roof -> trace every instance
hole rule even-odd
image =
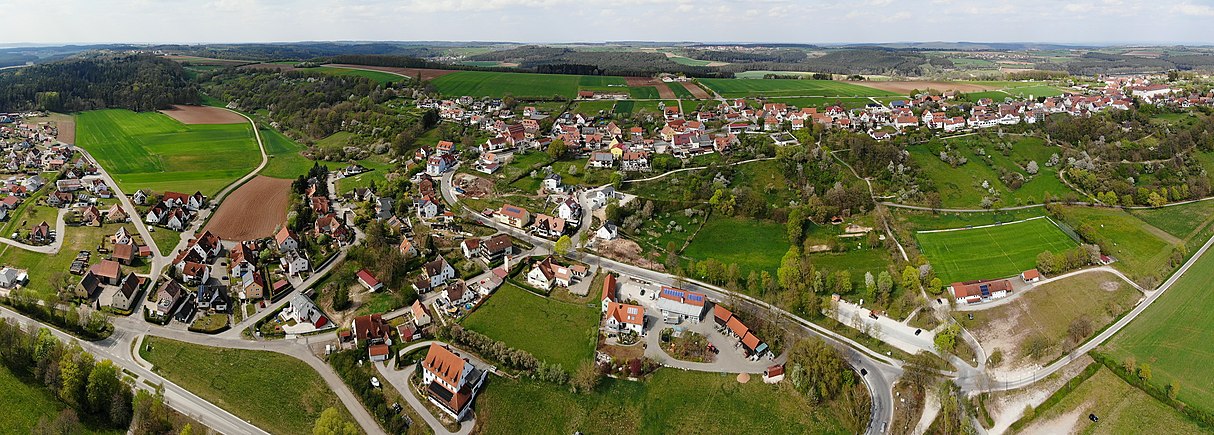
[[[367,269],[363,268],[357,272],[357,277],[361,282],[370,287],[374,287],[380,284],[380,283]]]
[[[727,321],[727,326],[729,330],[739,337],[743,337],[749,332],[749,328],[744,325],[738,318],[734,317]]]
[[[700,307],[704,306],[707,297],[703,294],[666,286],[663,286],[661,290],[660,295],[662,298],[681,303]]]
[[[524,219],[529,216],[529,212],[525,209],[515,206],[507,204],[504,204],[500,209],[499,213],[507,216],[513,218],[520,219]]]
[[[424,368],[451,385],[459,385],[459,378],[463,372],[466,361],[461,358],[447,348],[436,343],[431,343],[423,363]]]
[[[494,236],[482,242],[482,246],[488,253],[497,253],[512,248],[513,243],[511,237],[507,234],[503,233]]]
[[[749,349],[753,351],[757,349],[761,342],[753,333],[749,332],[741,339],[742,343]]]
[[[115,258],[127,259],[128,260],[135,258],[135,249],[134,244],[117,244],[113,245],[113,251],[112,256]]]
[[[382,344],[370,346],[368,352],[371,357],[388,355],[390,350],[389,346]]]
[[[98,276],[106,278],[117,279],[119,276],[119,265],[117,262],[110,260],[103,260],[90,268],[90,271]]]
[[[604,283],[602,291],[602,296],[601,300],[606,300],[615,301],[615,292],[617,283],[614,275],[607,274],[604,280]]]
[[[424,315],[429,316],[424,304],[422,304],[420,299],[414,301],[414,303],[411,308],[413,314],[415,318],[420,317]]]
[[[359,316],[354,318],[353,322],[353,328],[356,339],[363,340],[378,338],[387,338],[390,331],[390,327],[387,322],[383,320],[380,314],[371,314],[373,315]]]
[[[1012,291],[1012,286],[1009,280],[1004,279],[1002,280],[957,282],[951,285],[955,298],[959,298],[978,297],[988,295],[993,292],[1004,291]]]
[[[615,319],[617,322],[625,324],[644,325],[644,308],[636,305],[622,304],[611,302],[608,309],[608,316]]]
[[[1037,269],[1030,269],[1022,273],[1022,277],[1027,280],[1028,279],[1035,279],[1040,278],[1041,275]]]
[[[720,305],[714,305],[713,309],[714,317],[721,323],[729,322],[732,318],[732,312]]]

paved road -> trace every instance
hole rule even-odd
[[[0,237],[0,243],[7,244],[22,249],[38,253],[53,254],[58,253],[61,248],[64,237],[65,225],[65,216],[68,211],[67,207],[58,210],[56,221],[56,229],[55,240],[51,244],[38,246],[26,244],[18,241],[3,237]],[[17,216],[11,216],[10,219],[17,219]]]
[[[1099,266],[1097,267],[1085,268],[1048,278],[1043,279],[1019,291],[1014,292],[1009,296],[978,304],[973,304],[959,305],[953,309],[956,311],[980,311],[1008,304],[1014,301],[1026,293],[1042,285],[1052,282],[1087,273],[1102,272],[1111,273],[1141,292],[1146,293],[1150,291],[1143,288],[1138,284],[1126,276],[1120,271],[1110,266]]]
[[[416,365],[412,365],[402,370],[394,370],[387,367],[386,362],[373,364],[376,369],[386,381],[390,383],[406,400],[413,409],[419,414],[435,434],[462,435],[469,435],[475,426],[475,416],[471,419],[460,422],[460,429],[453,432],[449,430],[430,412],[428,407],[414,394],[410,380],[416,370]],[[402,355],[417,349],[428,347],[433,343],[445,344],[437,341],[422,341],[410,345],[399,351],[397,355]],[[481,361],[475,359],[474,364],[481,369],[486,369],[490,366]],[[473,356],[465,352],[463,355],[473,360]]]

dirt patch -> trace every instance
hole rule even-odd
[[[169,116],[185,124],[228,124],[243,123],[248,121],[244,117],[234,112],[220,108],[208,106],[181,106],[175,105],[170,109],[158,111]]]
[[[24,123],[35,124],[46,122],[56,127],[57,131],[57,135],[56,139],[67,144],[74,144],[75,134],[75,126],[74,117],[70,115],[57,113],[52,113],[46,116],[27,118],[23,121]]]
[[[1022,417],[1027,406],[1037,407],[1055,391],[1068,381],[1080,373],[1092,360],[1086,354],[1067,365],[1054,376],[1049,377],[1035,384],[1030,388],[1023,388],[1015,390],[994,393],[987,403],[987,408],[995,422],[989,433],[1005,433],[1011,425]],[[1066,433],[1060,432],[1022,431],[1022,433]]]
[[[453,182],[454,186],[464,190],[464,196],[475,199],[488,197],[492,195],[494,186],[493,182],[487,179],[467,174],[458,173],[454,175]]]
[[[642,249],[635,241],[622,239],[617,239],[612,241],[600,240],[597,243],[596,250],[602,255],[617,261],[623,262],[654,270],[665,271],[665,266],[645,258],[642,254]]]
[[[916,89],[921,90],[932,89],[942,91],[953,90],[963,92],[980,92],[984,91],[997,90],[997,87],[968,83],[933,81],[853,81],[848,83],[854,84],[901,94],[909,94],[910,91]]]
[[[640,87],[651,86],[656,88],[661,99],[675,99],[677,98],[672,90],[668,87],[666,83],[658,79],[650,77],[627,77],[626,80],[627,85],[631,87]]]
[[[1117,291],[1121,286],[1120,282],[1112,281],[1105,281],[1107,282],[1102,282],[1099,286],[1101,290],[1110,292]]]
[[[328,64],[324,66],[334,67],[360,69],[369,70],[392,73],[404,76],[410,78],[417,78],[419,73],[423,81],[432,79],[458,71],[452,70],[417,68],[390,67],[346,64]]]
[[[711,99],[710,95],[704,89],[692,82],[681,82],[681,85],[691,93],[698,99]]]
[[[285,222],[290,189],[292,180],[257,176],[231,193],[223,202],[208,223],[206,229],[214,233],[223,239],[240,241],[256,239],[271,236],[279,225]]]
[[[737,381],[742,384],[748,383],[750,379],[750,374],[746,373],[739,373],[737,376]]]
[[[1024,433],[1063,434],[1067,434],[1074,433],[1074,430],[1079,422],[1082,414],[1082,410],[1076,409],[1076,410],[1047,421],[1040,421],[1036,422],[1024,430]],[[1085,405],[1084,410],[1089,405]]]

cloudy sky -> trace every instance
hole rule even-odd
[[[0,43],[129,42],[263,42],[317,40],[443,40],[450,41],[589,42],[629,40],[731,42],[787,42],[810,43],[924,41],[1107,43],[1214,43],[1214,0],[759,0],[198,0],[0,0]]]

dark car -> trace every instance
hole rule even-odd
[[[861,368],[860,372],[862,376],[866,376],[867,374],[867,370],[863,368]]]
[[[1089,414],[1088,418],[1093,422],[1098,422],[1099,418],[1094,414]]]
[[[914,335],[916,336],[920,335],[920,334],[922,330],[921,329],[917,329],[914,331]]]

